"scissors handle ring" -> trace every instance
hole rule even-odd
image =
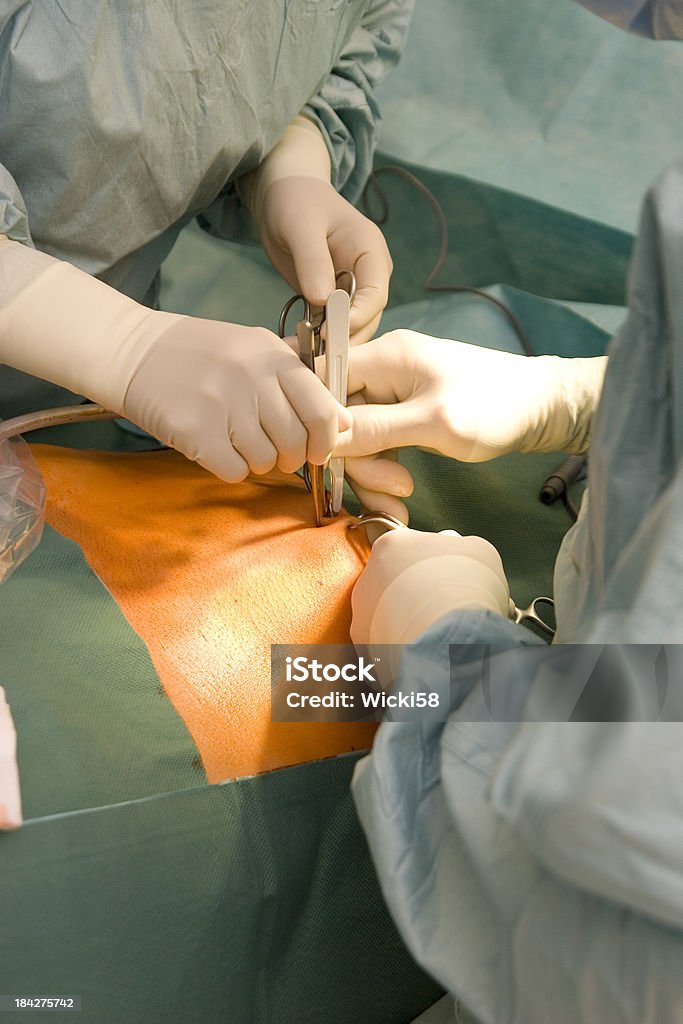
[[[345,277],[349,278],[349,287],[345,290],[348,292],[350,305],[352,305],[355,298],[357,287],[356,277],[353,271],[342,269],[335,274],[335,282],[338,283],[341,279]]]
[[[325,320],[326,312],[325,308],[318,314],[314,323],[313,311],[310,302],[300,293],[291,296],[284,305],[280,313],[278,324],[278,334],[283,339],[286,334],[286,324],[289,314],[296,303],[300,301],[304,304],[303,320],[312,324],[317,332],[319,332]],[[342,278],[349,278],[349,287],[346,289],[349,295],[350,304],[354,303],[357,287],[355,274],[351,271],[343,269],[335,273],[335,281],[339,282]]]
[[[358,516],[356,520],[349,525],[348,529],[352,530],[372,524],[384,526],[387,531],[392,531],[400,529],[407,529],[406,524],[389,513],[369,511]]]
[[[543,632],[547,637],[552,638],[555,634],[555,629],[546,622],[539,614],[537,609],[537,605],[544,604],[554,609],[554,599],[547,597],[541,596],[532,600],[529,606],[523,609],[519,608],[511,602],[513,609],[511,616],[516,624],[520,624],[526,622],[530,622]]]
[[[289,298],[281,310],[278,323],[278,332],[280,337],[284,338],[286,334],[286,323],[290,312],[294,305],[299,301],[304,302],[304,315],[303,319],[310,323],[312,314],[310,302],[301,294],[295,294]]]

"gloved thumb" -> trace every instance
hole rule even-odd
[[[352,419],[348,409],[337,402],[337,425],[340,432],[349,430],[352,425]]]
[[[416,403],[406,402],[389,405],[373,405],[369,404],[352,406],[347,409],[352,419],[351,427],[340,434],[333,455],[341,457],[357,457],[371,455],[388,449],[430,443],[425,436],[426,428]]]
[[[295,238],[289,240],[290,249],[299,289],[303,295],[312,305],[323,306],[336,286],[334,266],[327,245],[324,231],[311,231],[307,224],[307,230]]]
[[[345,465],[345,473],[348,479],[352,482],[352,486],[358,485],[368,491],[400,497],[409,497],[413,491],[414,483],[411,475],[407,468],[401,465],[394,459],[371,456],[351,459],[347,459]]]

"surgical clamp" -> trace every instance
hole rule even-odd
[[[342,270],[336,274],[336,282],[345,277],[349,279],[349,289],[337,288],[330,295],[325,306],[314,313],[309,302],[300,294],[290,297],[280,313],[278,328],[280,337],[285,338],[287,318],[293,306],[300,300],[303,304],[303,319],[298,320],[295,327],[300,359],[314,374],[316,357],[326,355],[325,384],[340,405],[346,405],[347,393],[350,306],[355,296],[356,286],[355,275],[350,271]],[[304,480],[312,495],[316,526],[324,525],[338,514],[342,504],[344,475],[344,458],[331,458],[325,465],[319,466],[307,462],[304,468]],[[330,489],[326,484],[326,471],[330,473]]]
[[[533,625],[548,638],[552,639],[555,634],[555,629],[546,622],[539,614],[537,608],[538,605],[545,605],[554,611],[554,600],[548,597],[540,596],[531,601],[529,606],[524,609],[518,608],[511,599],[511,612],[510,616],[516,624],[521,624],[528,622]]]

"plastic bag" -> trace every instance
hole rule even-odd
[[[6,580],[17,567],[37,546],[41,538],[45,519],[46,489],[36,463],[26,443],[19,436],[8,439],[0,439],[0,584]]]

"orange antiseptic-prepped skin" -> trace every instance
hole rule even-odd
[[[314,527],[311,498],[298,479],[278,473],[228,485],[172,450],[143,453],[105,453],[35,445],[31,446],[48,488],[47,522],[82,548],[85,558],[118,603],[130,625],[145,642],[166,693],[184,721],[200,753],[210,783],[369,747],[376,726],[366,723],[272,723],[270,699],[270,645],[274,643],[349,643],[351,590],[370,552],[364,538],[348,531],[349,517],[344,514],[323,529]]]

